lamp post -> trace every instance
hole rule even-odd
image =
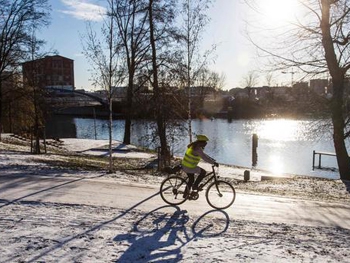
[[[295,72],[293,71],[293,67],[292,70],[290,72],[282,71],[283,74],[291,74],[291,87],[293,87],[294,81],[294,76]]]

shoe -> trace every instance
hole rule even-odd
[[[199,197],[198,191],[192,191],[190,195],[189,196],[188,200],[197,200]]]
[[[199,190],[198,186],[192,186],[192,190],[194,191],[198,191]]]

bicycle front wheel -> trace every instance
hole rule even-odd
[[[187,195],[185,195],[186,187],[187,189],[187,184],[185,179],[179,176],[170,176],[161,183],[160,190],[160,194],[162,199],[167,203],[171,205],[178,205],[184,203],[187,199]]]
[[[222,210],[220,209],[225,209],[231,206],[235,200],[236,195],[234,187],[229,183],[225,181],[219,180],[209,185],[206,191],[206,199],[209,205],[214,208],[217,209]]]

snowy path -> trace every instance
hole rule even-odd
[[[148,212],[165,205],[158,193],[158,186],[145,185],[125,183],[119,183],[109,178],[92,178],[87,177],[83,178],[71,177],[47,177],[31,175],[27,176],[20,175],[18,176],[0,176],[0,199],[2,203],[0,207],[20,201],[35,201],[68,204],[101,206],[110,207],[126,210],[136,209],[141,211]],[[350,205],[338,203],[329,203],[278,197],[246,194],[238,192],[235,203],[230,208],[225,211],[231,220],[249,220],[264,223],[279,223],[294,224],[303,226],[340,227],[350,229]],[[186,210],[190,216],[197,216],[213,209],[205,202],[204,192],[202,192],[200,198],[196,201],[188,201],[180,207]]]
[[[102,172],[80,170],[48,165],[40,159],[60,160],[60,157],[52,155],[34,156],[23,151],[3,151],[0,144],[0,263],[68,262],[101,263],[110,262],[131,263],[164,262],[168,263],[257,262],[275,263],[326,262],[349,262],[350,208],[346,203],[327,203],[261,195],[250,195],[238,192],[236,200],[232,207],[224,211],[212,210],[205,200],[203,192],[197,201],[190,201],[178,207],[167,206],[161,199],[158,192],[160,178],[146,176],[147,182],[158,181],[147,185],[137,184],[139,177],[118,173],[115,178],[106,178]],[[79,145],[88,146],[87,142],[81,143],[77,141]]]
[[[159,196],[157,185],[145,186],[127,183],[121,184],[112,179],[89,174],[70,172],[68,176],[60,171],[53,170],[50,177],[33,174],[5,166],[1,171],[0,180],[0,263],[17,262],[76,262],[93,263],[116,262],[120,263],[177,262],[195,263],[202,262],[276,262],[280,263],[319,262],[348,262],[349,254],[349,221],[350,207],[344,204],[313,202],[294,199],[238,193],[236,201],[233,206],[224,211],[213,211],[206,202],[203,195],[195,202],[187,202],[179,208],[165,205]]]

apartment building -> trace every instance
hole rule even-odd
[[[44,58],[26,62],[22,64],[23,78],[24,82],[30,85],[39,85],[40,87],[47,88],[65,90],[75,90],[74,75],[74,60],[58,55],[53,56],[45,56]]]

